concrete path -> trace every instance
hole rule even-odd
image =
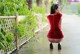
[[[47,37],[47,33],[49,29],[49,26],[48,26],[37,34],[36,34],[34,38],[31,39],[29,43],[25,44],[20,50],[13,53],[11,54],[80,54],[80,17],[75,15],[69,15],[63,14],[63,15],[62,19],[63,17],[62,22],[62,30],[64,34],[65,37],[64,38],[62,42],[61,41],[62,46],[62,50],[60,51],[58,51],[58,48],[56,43],[52,44],[54,45],[54,50],[52,51],[50,51],[49,46],[49,40],[48,42],[46,35]]]

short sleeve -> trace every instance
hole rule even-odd
[[[62,15],[63,14],[59,13],[59,17],[62,17]]]

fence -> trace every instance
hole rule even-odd
[[[16,24],[17,26],[17,16],[0,16],[1,21],[5,20],[3,21],[6,22],[2,24],[1,23],[0,28],[1,26],[0,31],[2,27],[3,28],[7,31],[5,32],[11,32],[13,29],[13,24]],[[17,36],[14,36],[15,40],[13,41],[14,45],[13,44],[14,50],[15,48],[18,49],[18,37],[16,31],[15,34]]]
[[[1,29],[1,28],[5,28],[7,32],[9,32],[13,30],[14,30],[14,28],[13,24],[18,25],[18,22],[22,19],[27,17],[25,16],[0,16],[1,21],[4,20],[5,22],[5,24],[0,24],[0,31]],[[15,39],[13,43],[14,43],[13,47],[15,48],[11,51],[8,51],[8,53],[10,53],[16,49],[20,49],[18,48],[31,38],[30,35],[26,40],[25,36],[21,42],[19,40],[17,32],[15,32],[15,36],[14,37]],[[42,29],[43,26],[42,19],[41,15],[36,15],[38,18],[38,29],[35,30],[35,33],[39,31],[41,29]]]

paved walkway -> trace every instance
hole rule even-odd
[[[31,39],[29,43],[25,44],[20,50],[13,53],[14,54],[80,54],[80,18],[78,16],[74,15],[68,15],[64,14],[63,16],[62,25],[62,30],[63,32],[65,37],[64,38],[62,42],[61,41],[62,46],[62,50],[60,51],[58,51],[57,44],[54,44],[54,50],[52,51],[50,51],[49,47],[49,43],[46,36],[47,36],[47,33],[49,29],[49,26],[48,26],[37,34],[36,34],[34,38]]]

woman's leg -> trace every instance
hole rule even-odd
[[[53,49],[53,45],[54,44],[50,43],[50,49]]]
[[[62,44],[58,43],[58,50],[61,50],[61,45]]]

